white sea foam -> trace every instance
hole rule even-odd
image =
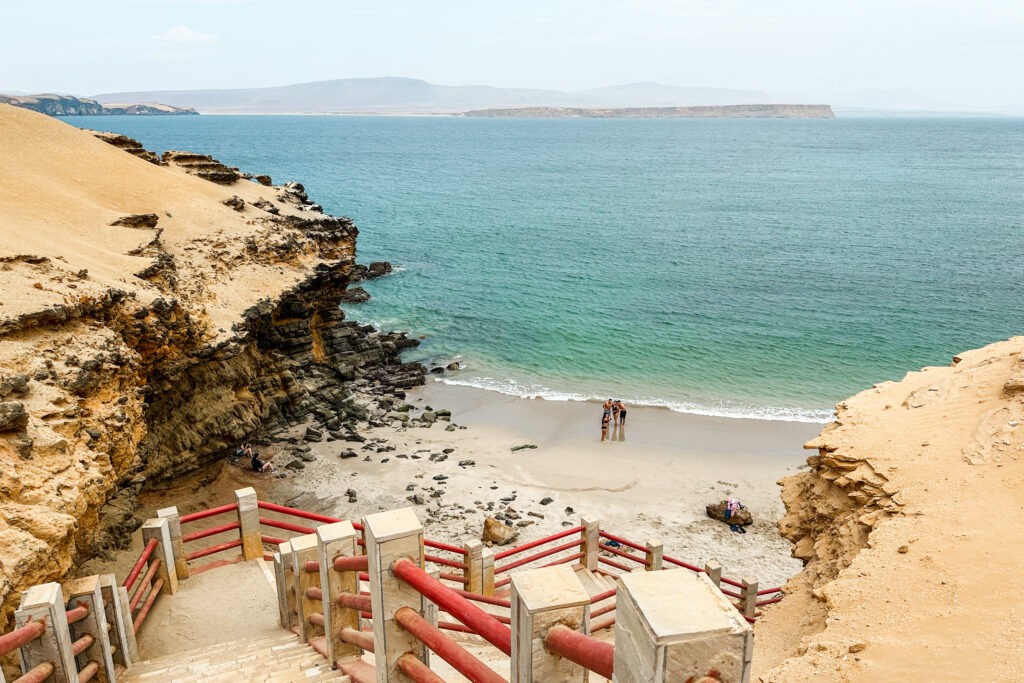
[[[625,403],[641,406],[666,408],[676,412],[715,417],[810,423],[826,423],[834,417],[833,411],[785,407],[768,407],[727,404],[712,406],[689,402],[647,397],[629,397],[623,394],[617,394]],[[601,401],[608,397],[607,392],[599,394],[588,394],[555,390],[540,385],[519,382],[513,379],[485,377],[442,377],[435,380],[448,385],[469,387],[492,391],[522,398],[540,398],[553,401]]]

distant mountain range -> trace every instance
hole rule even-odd
[[[96,100],[60,94],[15,95],[0,95],[0,103],[29,109],[53,116],[106,115],[194,115],[198,113],[194,109],[174,107],[153,102],[133,103],[112,103],[102,104]]]
[[[762,104],[777,102],[764,92],[715,88],[698,88],[670,86],[654,83],[635,83],[573,92],[481,86],[444,86],[408,78],[385,77],[332,80],[264,88],[217,90],[183,90],[107,93],[94,96],[98,102],[157,101],[180,107],[191,107],[202,113],[458,113],[474,109],[529,107],[533,106],[594,108],[643,107],[672,107],[702,105]]]

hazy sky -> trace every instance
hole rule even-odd
[[[127,90],[251,87],[348,77],[409,76],[437,83],[575,89],[638,81],[654,81],[676,85],[726,87],[781,93],[804,91],[823,93],[867,89],[916,91],[942,102],[993,106],[1024,103],[1024,0],[626,0],[410,1],[292,0],[116,0],[64,2],[6,1],[0,9],[4,31],[0,46],[0,91],[57,91],[84,95]]]

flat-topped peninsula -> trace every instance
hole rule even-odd
[[[531,118],[835,118],[830,105],[784,104],[746,104],[739,105],[658,107],[606,108],[532,107],[471,110],[463,114],[468,117]]]

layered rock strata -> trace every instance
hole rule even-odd
[[[131,524],[132,498],[147,480],[174,476],[210,462],[255,433],[313,415],[322,420],[347,414],[351,384],[365,393],[387,394],[423,382],[423,367],[400,362],[399,352],[416,341],[349,321],[338,305],[355,269],[356,226],[349,220],[302,209],[294,188],[270,188],[254,182],[191,175],[177,164],[155,165],[134,140],[118,141],[114,147],[88,133],[31,112],[0,105],[0,144],[6,152],[0,188],[0,369],[0,629],[6,628],[20,591],[33,584],[60,579],[76,561],[116,543]]]
[[[794,553],[806,562],[805,570],[786,586],[787,598],[767,611],[756,627],[755,673],[764,681],[1017,680],[1024,678],[1024,602],[1011,579],[1024,573],[1023,532],[1018,525],[1004,523],[1019,504],[1024,472],[1024,336],[958,355],[950,367],[931,367],[907,375],[902,381],[882,383],[837,405],[836,419],[805,447],[815,451],[806,472],[782,480],[786,514],[780,523],[780,532],[795,543]]]

